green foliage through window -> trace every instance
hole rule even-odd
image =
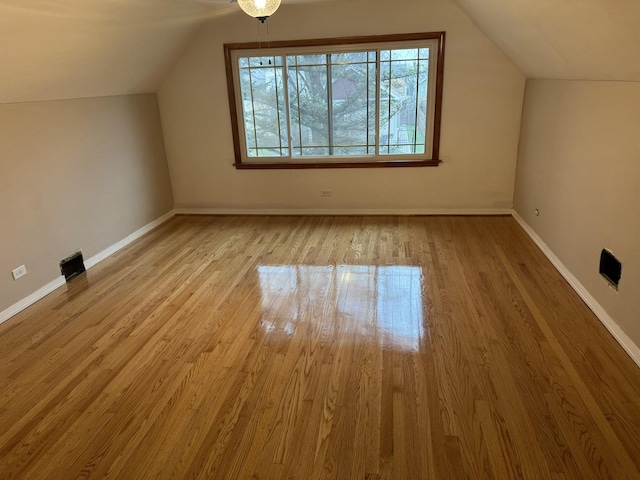
[[[433,143],[434,92],[438,43],[430,38],[424,41],[385,45],[356,45],[351,48],[285,48],[253,50],[237,50],[233,59],[233,73],[239,96],[236,104],[244,156],[250,161],[281,161],[285,159],[309,159],[322,160],[400,156],[419,160],[431,158]]]

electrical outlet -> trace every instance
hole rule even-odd
[[[27,266],[23,265],[13,270],[12,271],[12,275],[14,280],[16,280],[26,275],[27,273],[26,267]]]
[[[322,197],[331,197],[332,195],[332,190],[321,190],[320,195]]]

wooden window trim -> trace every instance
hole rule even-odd
[[[232,52],[236,50],[249,50],[258,49],[261,45],[257,42],[235,43],[224,43],[224,51],[226,75],[234,149],[234,165],[236,169],[256,170],[263,169],[307,169],[330,168],[371,168],[404,167],[431,167],[438,166],[441,161],[439,157],[442,109],[444,66],[445,40],[446,31],[437,32],[415,33],[369,36],[345,37],[284,41],[272,41],[268,44],[270,48],[311,47],[375,43],[385,43],[421,40],[437,40],[437,56],[432,155],[429,160],[391,160],[361,161],[354,160],[349,162],[331,161],[320,162],[296,161],[265,163],[242,163],[241,141],[238,123],[239,119],[236,103],[236,96],[233,69]]]

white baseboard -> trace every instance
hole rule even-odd
[[[54,291],[65,284],[65,279],[62,275],[55,279],[23,299],[14,304],[1,312],[0,313],[0,324],[6,321]]]
[[[239,209],[217,208],[175,208],[176,215],[247,215],[300,216],[320,215],[341,216],[361,215],[368,216],[399,215],[397,216],[420,215],[511,215],[513,210],[506,208],[468,209],[327,209]]]
[[[176,215],[173,210],[135,231],[124,239],[114,244],[95,255],[85,260],[85,267],[89,269],[128,245],[145,234],[157,227],[171,218]],[[11,318],[65,284],[65,278],[60,276],[23,299],[4,310],[0,312],[0,324]]]
[[[137,230],[122,240],[110,246],[93,256],[85,260],[85,266],[88,270],[97,264],[125,247],[145,234],[167,221],[175,215],[175,211],[173,210],[153,221]]]
[[[524,220],[514,209],[511,214],[519,224],[576,292],[633,360],[640,368],[640,349],[627,335],[614,320],[553,252],[540,237]]]

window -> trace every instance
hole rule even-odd
[[[235,152],[236,168],[298,168],[384,166],[436,166],[438,162],[445,32],[285,42],[272,42],[267,49],[253,43],[224,45]]]

